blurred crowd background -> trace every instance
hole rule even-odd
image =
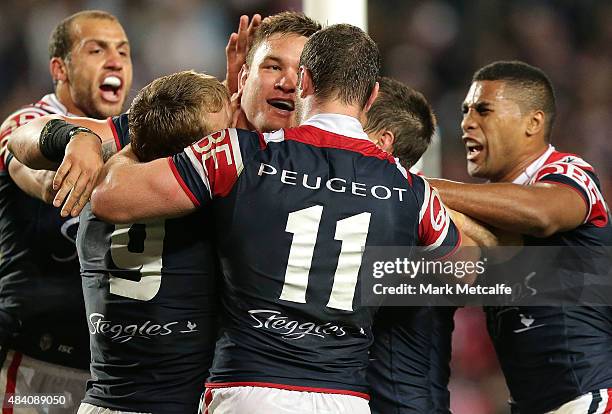
[[[552,142],[559,150],[578,153],[595,167],[603,184],[605,197],[612,194],[612,146],[608,142],[612,129],[612,1],[603,0],[370,0],[368,4],[368,30],[383,54],[383,74],[396,78],[421,91],[431,102],[438,117],[442,154],[442,175],[449,179],[469,180],[465,170],[465,151],[460,141],[461,104],[475,70],[495,59],[521,59],[546,71],[556,87],[558,114]],[[222,79],[225,75],[225,47],[229,34],[237,29],[239,15],[259,13],[263,16],[284,10],[302,10],[301,0],[116,0],[96,1],[74,0],[2,0],[0,10],[0,115],[3,119],[12,111],[20,106],[37,100],[52,89],[48,66],[47,42],[52,28],[67,15],[82,9],[103,9],[115,14],[124,26],[131,43],[134,72],[132,96],[143,86],[158,76],[179,70],[194,69],[212,74]],[[452,408],[455,414],[491,414],[507,412],[507,391],[486,333],[483,313],[478,309],[460,309],[456,316],[451,385]]]

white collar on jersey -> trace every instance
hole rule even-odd
[[[55,110],[55,113],[72,117],[78,116],[74,114],[69,113],[65,105],[60,102],[55,93],[51,93],[44,96],[41,100],[43,103],[51,107]]]
[[[365,133],[361,124],[356,118],[347,115],[328,113],[318,114],[313,116],[300,125],[308,125],[330,132],[352,138],[369,140],[368,135]]]
[[[537,159],[533,162],[515,179],[513,181],[514,184],[527,185],[536,172],[542,167],[544,163],[555,150],[555,149],[550,143],[548,149]]]

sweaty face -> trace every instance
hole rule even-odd
[[[295,100],[299,59],[307,37],[290,34],[275,34],[260,44],[254,54],[246,79],[241,78],[242,95],[241,106],[251,126],[261,132],[271,131],[296,125]]]
[[[462,139],[466,148],[468,173],[474,177],[486,178],[495,181],[508,180],[508,175],[516,165],[523,141],[523,127],[525,120],[522,114],[518,103],[511,98],[510,89],[504,81],[479,81],[472,84],[462,105],[463,119],[461,125],[463,134]]]
[[[71,99],[77,111],[84,115],[96,118],[103,118],[121,113],[122,108],[132,83],[132,65],[128,40],[120,24],[114,20],[91,18],[81,18],[73,22],[72,28],[73,44],[70,55],[66,61],[67,73],[67,81],[69,85]]]

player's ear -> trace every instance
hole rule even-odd
[[[364,107],[364,111],[366,112],[369,110],[376,99],[378,95],[379,89],[379,84],[380,83],[376,82],[372,91]]]
[[[312,75],[309,69],[303,66],[300,66],[299,71],[298,82],[298,86],[300,90],[300,98],[304,98],[314,93],[314,86],[312,80]]]
[[[243,64],[240,71],[238,75],[238,93],[242,93],[245,84],[249,74],[249,68],[247,64]]]
[[[530,115],[527,121],[526,130],[527,135],[530,136],[541,134],[543,133],[545,126],[545,113],[541,110],[536,110]]]
[[[379,148],[389,153],[389,154],[393,154],[393,146],[395,139],[394,133],[392,131],[388,130],[383,130],[378,143]]]
[[[54,57],[50,60],[49,67],[50,71],[54,84],[58,82],[65,82],[67,79],[67,69],[64,60],[58,57]]]

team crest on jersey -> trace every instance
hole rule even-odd
[[[449,216],[447,211],[444,207],[442,201],[439,196],[436,190],[432,190],[432,193],[430,199],[430,208],[429,206],[431,224],[433,229],[438,232],[442,230],[447,225],[449,220]]]
[[[50,350],[53,344],[53,338],[50,334],[46,333],[40,337],[39,346],[42,351],[46,351]]]
[[[423,201],[419,215],[419,238],[423,246],[425,251],[431,251],[443,244],[447,236],[451,222],[449,214],[436,190],[429,185],[426,180],[423,180],[424,186]]]

